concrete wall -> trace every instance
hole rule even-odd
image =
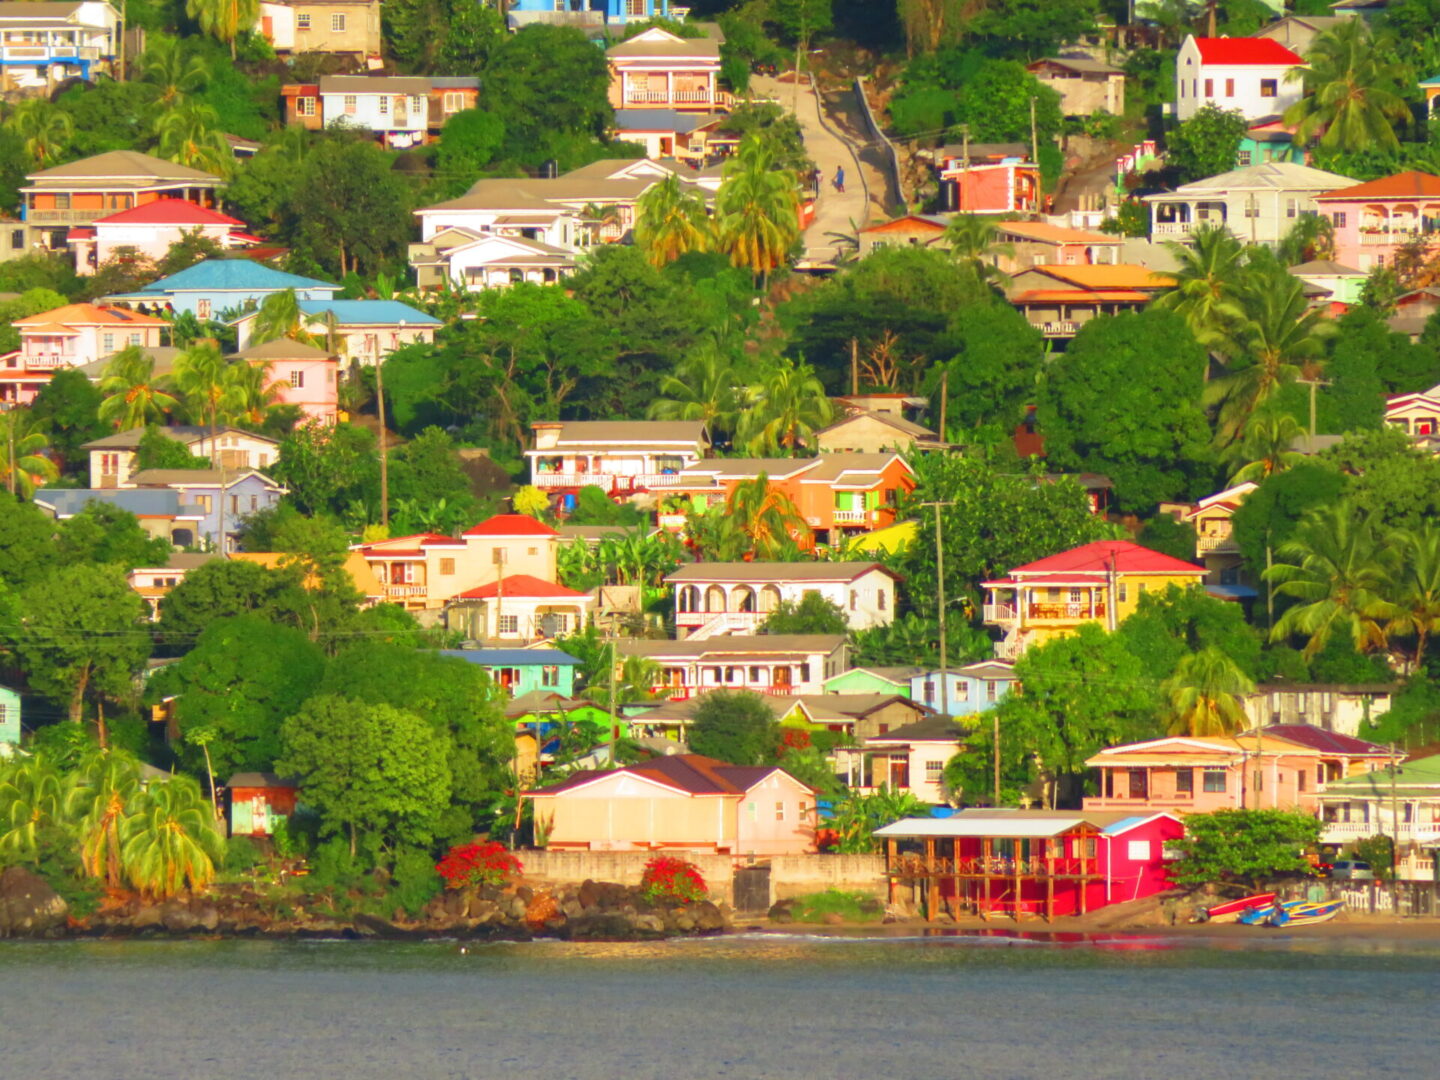
[[[771,901],[833,889],[864,892],[884,896],[884,855],[847,855],[821,854],[777,856],[762,861],[771,865]],[[578,882],[588,879],[638,885],[651,852],[556,852],[535,850],[517,852],[526,875],[564,882]],[[724,855],[683,855],[697,866],[716,898],[732,902],[730,884],[734,867],[747,865],[747,860]]]

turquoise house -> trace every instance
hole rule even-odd
[[[332,300],[341,286],[277,270],[248,259],[225,259],[211,258],[154,282],[134,292],[105,297],[105,302],[131,305],[143,311],[159,314],[188,312],[203,320],[220,319],[228,313],[232,316],[257,306],[271,295],[293,288],[299,300]]]
[[[0,746],[18,746],[21,738],[21,699],[19,693],[8,687],[0,686]]]
[[[911,678],[924,673],[924,669],[920,667],[858,667],[836,674],[823,682],[823,691],[828,694],[888,694],[911,698]]]
[[[482,667],[497,684],[505,688],[514,699],[532,692],[537,692],[569,698],[573,696],[576,672],[580,664],[578,659],[557,649],[456,649],[439,651],[441,655],[457,658]]]
[[[1250,127],[1241,139],[1237,150],[1236,167],[1240,168],[1271,162],[1287,162],[1303,165],[1307,163],[1307,155],[1305,149],[1295,143],[1292,130],[1286,127],[1278,115],[1260,121]]]
[[[1015,681],[1013,664],[988,659],[948,671],[944,680],[938,670],[927,671],[914,676],[911,681],[911,696],[913,700],[954,717],[980,714],[997,705],[1010,691]],[[942,684],[946,689],[942,695]]]

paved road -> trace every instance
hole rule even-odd
[[[817,96],[809,86],[801,89],[798,119],[808,155],[822,171],[823,178],[814,221],[803,234],[807,260],[830,261],[837,255],[837,245],[829,233],[852,234],[852,220],[858,228],[866,224],[870,213],[860,175],[861,166],[851,145],[821,123],[820,105]],[[788,112],[794,109],[795,93],[793,84],[766,77],[752,76],[752,88],[759,97],[776,99]],[[835,192],[832,181],[838,166],[844,169],[847,190],[843,193]]]

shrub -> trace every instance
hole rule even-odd
[[[441,881],[427,851],[416,849],[404,849],[397,855],[393,874],[395,885],[393,895],[395,902],[413,917],[419,914],[430,900],[440,891]]]
[[[686,904],[705,899],[709,893],[706,884],[696,864],[674,856],[656,856],[648,861],[643,872],[641,885],[645,896],[652,902],[661,902]]]
[[[227,842],[224,863],[224,871],[232,873],[238,873],[250,870],[263,861],[263,857],[252,840],[244,836],[233,836]]]
[[[802,896],[795,899],[791,908],[792,919],[797,922],[814,923],[825,922],[828,915],[839,915],[847,923],[879,922],[884,916],[884,905],[871,895],[860,892],[832,890]]]
[[[469,843],[452,847],[435,867],[448,889],[463,889],[485,885],[500,886],[519,876],[523,868],[518,858],[497,841]]]

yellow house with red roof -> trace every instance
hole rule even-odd
[[[982,621],[1001,629],[1005,636],[996,646],[997,657],[1014,660],[1029,646],[1074,632],[1085,623],[1099,623],[1111,630],[1137,609],[1141,596],[1151,592],[1163,593],[1172,585],[1187,589],[1200,585],[1206,573],[1205,568],[1126,541],[1096,541],[1013,569],[1005,578],[982,583],[987,594]]]

